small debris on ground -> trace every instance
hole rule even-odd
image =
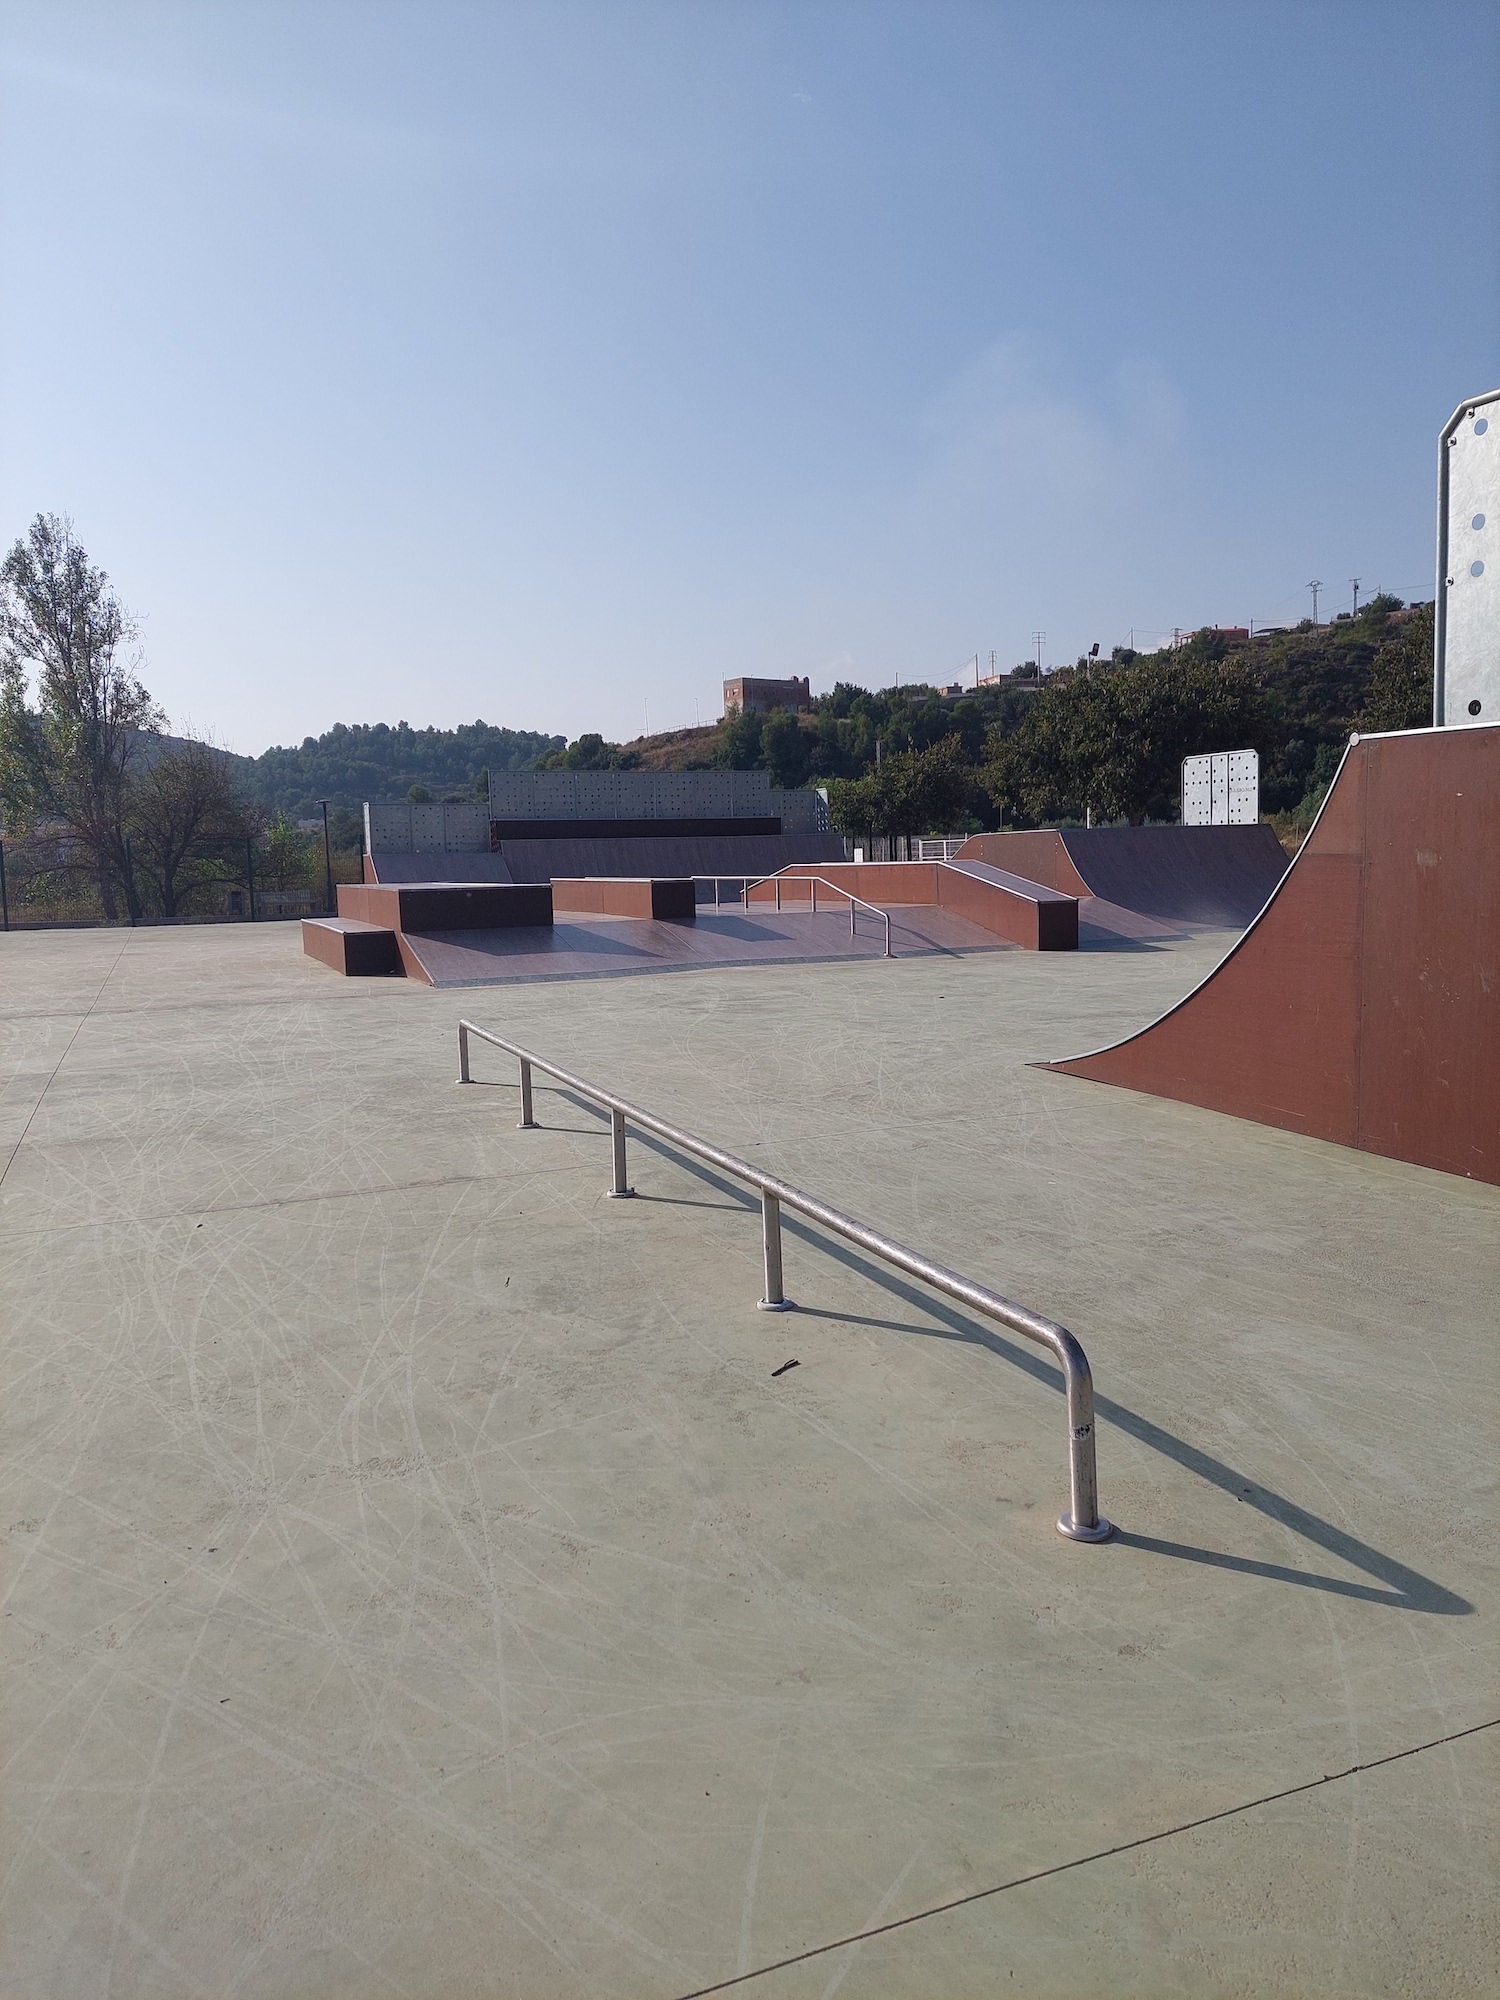
[[[797,1359],[793,1358],[788,1360],[772,1372],[773,1379],[800,1365]]]

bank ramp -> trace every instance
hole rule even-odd
[[[1264,906],[1287,870],[1287,856],[1269,825],[1219,827],[1168,826],[1049,829],[974,835],[955,858],[986,862],[1080,899],[1082,923],[1125,935],[1208,929],[1245,929]],[[1127,912],[1144,923],[1121,922],[1115,912]]]

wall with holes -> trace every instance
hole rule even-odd
[[[488,809],[477,803],[418,803],[400,802],[366,802],[364,809],[366,851],[372,852],[428,853],[489,851],[490,845]]]

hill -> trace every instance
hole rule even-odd
[[[1293,835],[1309,821],[1353,730],[1417,726],[1430,719],[1432,610],[1381,596],[1352,618],[1259,635],[1247,644],[1206,629],[1177,647],[1146,655],[1119,648],[1108,661],[1082,661],[1048,675],[1041,685],[1027,668],[953,698],[918,684],[874,692],[841,683],[802,714],[734,715],[714,725],[613,744],[589,734],[538,759],[544,767],[630,769],[763,768],[783,787],[871,779],[879,759],[932,753],[940,743],[969,775],[966,804],[957,821],[995,824],[994,797],[1001,797],[1008,820],[1082,818],[1091,787],[1088,772],[1104,761],[1153,760],[1156,780],[1138,793],[1137,808],[1153,818],[1176,817],[1176,765],[1186,750],[1221,748],[1200,694],[1217,683],[1234,694],[1215,711],[1236,746],[1255,747],[1261,754],[1263,810]],[[1200,682],[1196,703],[1183,707],[1184,682]],[[1073,735],[1064,755],[1046,740]],[[1018,806],[1023,795],[1033,801],[1030,816]]]
[[[527,769],[541,756],[564,745],[565,738],[493,726],[480,720],[451,730],[413,729],[407,722],[336,726],[319,737],[307,737],[296,747],[273,746],[256,758],[236,758],[236,767],[252,795],[269,809],[297,818],[315,817],[321,797],[337,808],[356,809],[366,800],[403,798],[417,785],[436,798],[485,796],[485,772]]]
[[[1430,684],[1431,612],[1379,597],[1354,618],[1260,635],[1246,645],[1207,629],[1177,648],[1146,656],[1118,648],[1112,658],[1057,670],[1040,683],[1029,667],[954,697],[920,684],[872,691],[842,682],[802,714],[733,715],[714,724],[613,743],[594,733],[573,740],[474,722],[453,730],[413,729],[407,724],[339,725],[321,736],[234,761],[248,789],[267,809],[305,820],[316,816],[320,797],[335,807],[343,840],[355,838],[346,814],[367,799],[403,798],[417,787],[433,798],[483,796],[487,771],[538,768],[670,770],[766,769],[776,785],[788,787],[869,779],[882,760],[937,751],[967,774],[966,802],[955,823],[994,825],[998,795],[1009,819],[1027,819],[1018,802],[1023,792],[1033,800],[1032,818],[1082,818],[1088,782],[1075,779],[1081,751],[1072,751],[1073,783],[1031,770],[1050,731],[1077,729],[1068,712],[1088,703],[1129,758],[1132,732],[1157,737],[1152,753],[1169,775],[1179,751],[1173,729],[1194,748],[1224,747],[1196,739],[1192,712],[1164,719],[1151,706],[1155,690],[1169,707],[1185,673],[1200,669],[1236,688],[1235,739],[1261,752],[1263,809],[1293,830],[1309,820],[1353,729],[1408,726],[1425,720]],[[1148,796],[1150,817],[1174,816],[1178,806],[1167,775]],[[1110,712],[1107,697],[1129,681],[1131,705]]]

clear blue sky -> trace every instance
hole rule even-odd
[[[1320,576],[1324,616],[1378,586],[1430,597],[1435,435],[1461,396],[1500,384],[1500,8],[1492,4],[911,4],[376,4],[90,5],[9,0],[0,9],[0,538],[8,544],[37,510],[66,512],[144,623],[150,685],[174,718],[247,753],[346,721],[487,722],[621,737],[717,715],[725,675],[809,673],[815,686],[956,677],[976,650],[1014,665],[1044,628],[1046,662],[1204,622],[1294,621]]]

